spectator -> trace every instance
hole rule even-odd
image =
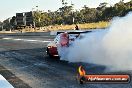
[[[76,24],[75,29],[75,30],[79,30],[78,26]]]

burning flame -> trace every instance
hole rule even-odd
[[[84,76],[86,73],[82,66],[80,66],[78,70],[79,70],[79,74],[80,76]]]

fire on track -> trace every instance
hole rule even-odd
[[[43,43],[49,43],[51,41],[45,40],[38,40],[26,39],[13,38],[2,38],[3,40],[7,40],[20,41],[29,42],[34,43],[38,42]]]

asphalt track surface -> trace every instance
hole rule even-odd
[[[12,80],[8,80],[8,77],[6,77],[10,75],[6,75],[0,71],[0,74],[4,75],[4,77],[16,88],[132,88],[132,82],[131,82],[127,84],[84,84],[82,85],[78,83],[76,79],[77,71],[77,70],[80,65],[83,65],[88,73],[92,73],[96,74],[105,73],[105,67],[101,66],[94,65],[90,64],[82,63],[69,63],[65,61],[61,61],[57,58],[51,58],[47,56],[46,51],[46,46],[49,42],[53,40],[55,36],[51,36],[50,33],[46,32],[48,33],[32,33],[12,34],[0,34],[0,65],[7,70],[6,74],[14,74],[12,75],[16,77],[20,80],[13,80],[16,82],[10,82]],[[126,71],[122,73],[126,73],[131,74],[132,71]]]

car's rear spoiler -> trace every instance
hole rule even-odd
[[[61,33],[65,33],[72,34],[78,34],[91,32],[93,31],[83,31],[81,32],[57,32],[57,35]]]

